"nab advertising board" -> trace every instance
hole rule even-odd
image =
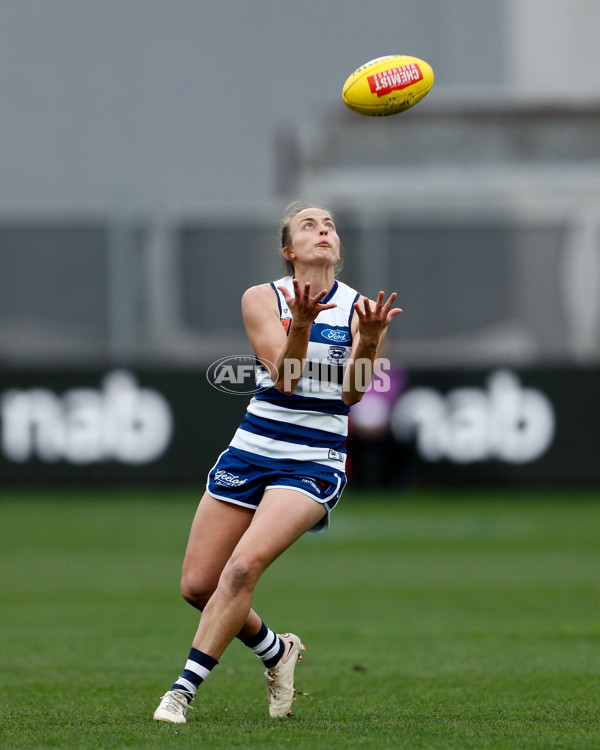
[[[207,380],[205,372],[157,371],[134,371],[126,369],[103,370],[35,371],[0,373],[0,480],[26,482],[142,482],[146,481],[195,482],[204,476],[232,435],[235,418],[243,413],[244,399],[214,390]]]
[[[600,419],[600,370],[572,369],[407,370],[391,365],[386,372],[377,373],[373,386],[351,411],[347,468],[354,486],[460,485],[475,484],[518,485],[589,484],[600,482],[600,450],[596,432]],[[242,417],[253,388],[255,359],[242,355],[214,363],[208,370],[172,371],[118,369],[66,371],[6,371],[0,374],[0,481],[14,482],[147,482],[204,483],[207,472],[228,443]]]
[[[484,370],[423,370],[407,371],[397,368],[391,373],[392,389],[386,394],[369,391],[354,409],[349,447],[358,481],[363,482],[366,469],[363,453],[370,458],[370,471],[379,473],[383,484],[419,482],[461,485],[475,483],[513,484],[594,483],[600,481],[600,446],[596,435],[600,409],[599,398],[600,370],[547,369],[517,370],[503,368]]]

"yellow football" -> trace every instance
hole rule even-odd
[[[434,72],[427,62],[412,56],[390,55],[369,61],[353,72],[344,83],[342,94],[343,101],[350,109],[361,114],[372,116],[385,116],[394,114],[408,109],[421,100],[430,90],[434,82]]]

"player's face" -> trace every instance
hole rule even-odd
[[[302,264],[333,265],[340,260],[340,240],[337,234],[333,221],[325,210],[314,208],[308,208],[298,213],[292,220],[290,227],[290,236],[291,240],[289,249],[292,262]]]

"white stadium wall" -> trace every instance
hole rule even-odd
[[[507,58],[508,83],[520,94],[535,98],[541,98],[561,103],[570,99],[600,99],[600,46],[598,42],[600,31],[600,5],[597,0],[508,0],[507,46],[509,51]]]

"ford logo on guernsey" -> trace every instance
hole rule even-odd
[[[321,332],[322,337],[330,341],[338,342],[338,343],[350,341],[350,336],[346,330],[326,329]]]
[[[237,395],[249,395],[271,387],[272,383],[266,370],[258,365],[256,357],[252,355],[229,355],[214,362],[209,366],[206,375],[208,382],[216,389],[225,393]],[[268,363],[275,369],[275,365]]]

